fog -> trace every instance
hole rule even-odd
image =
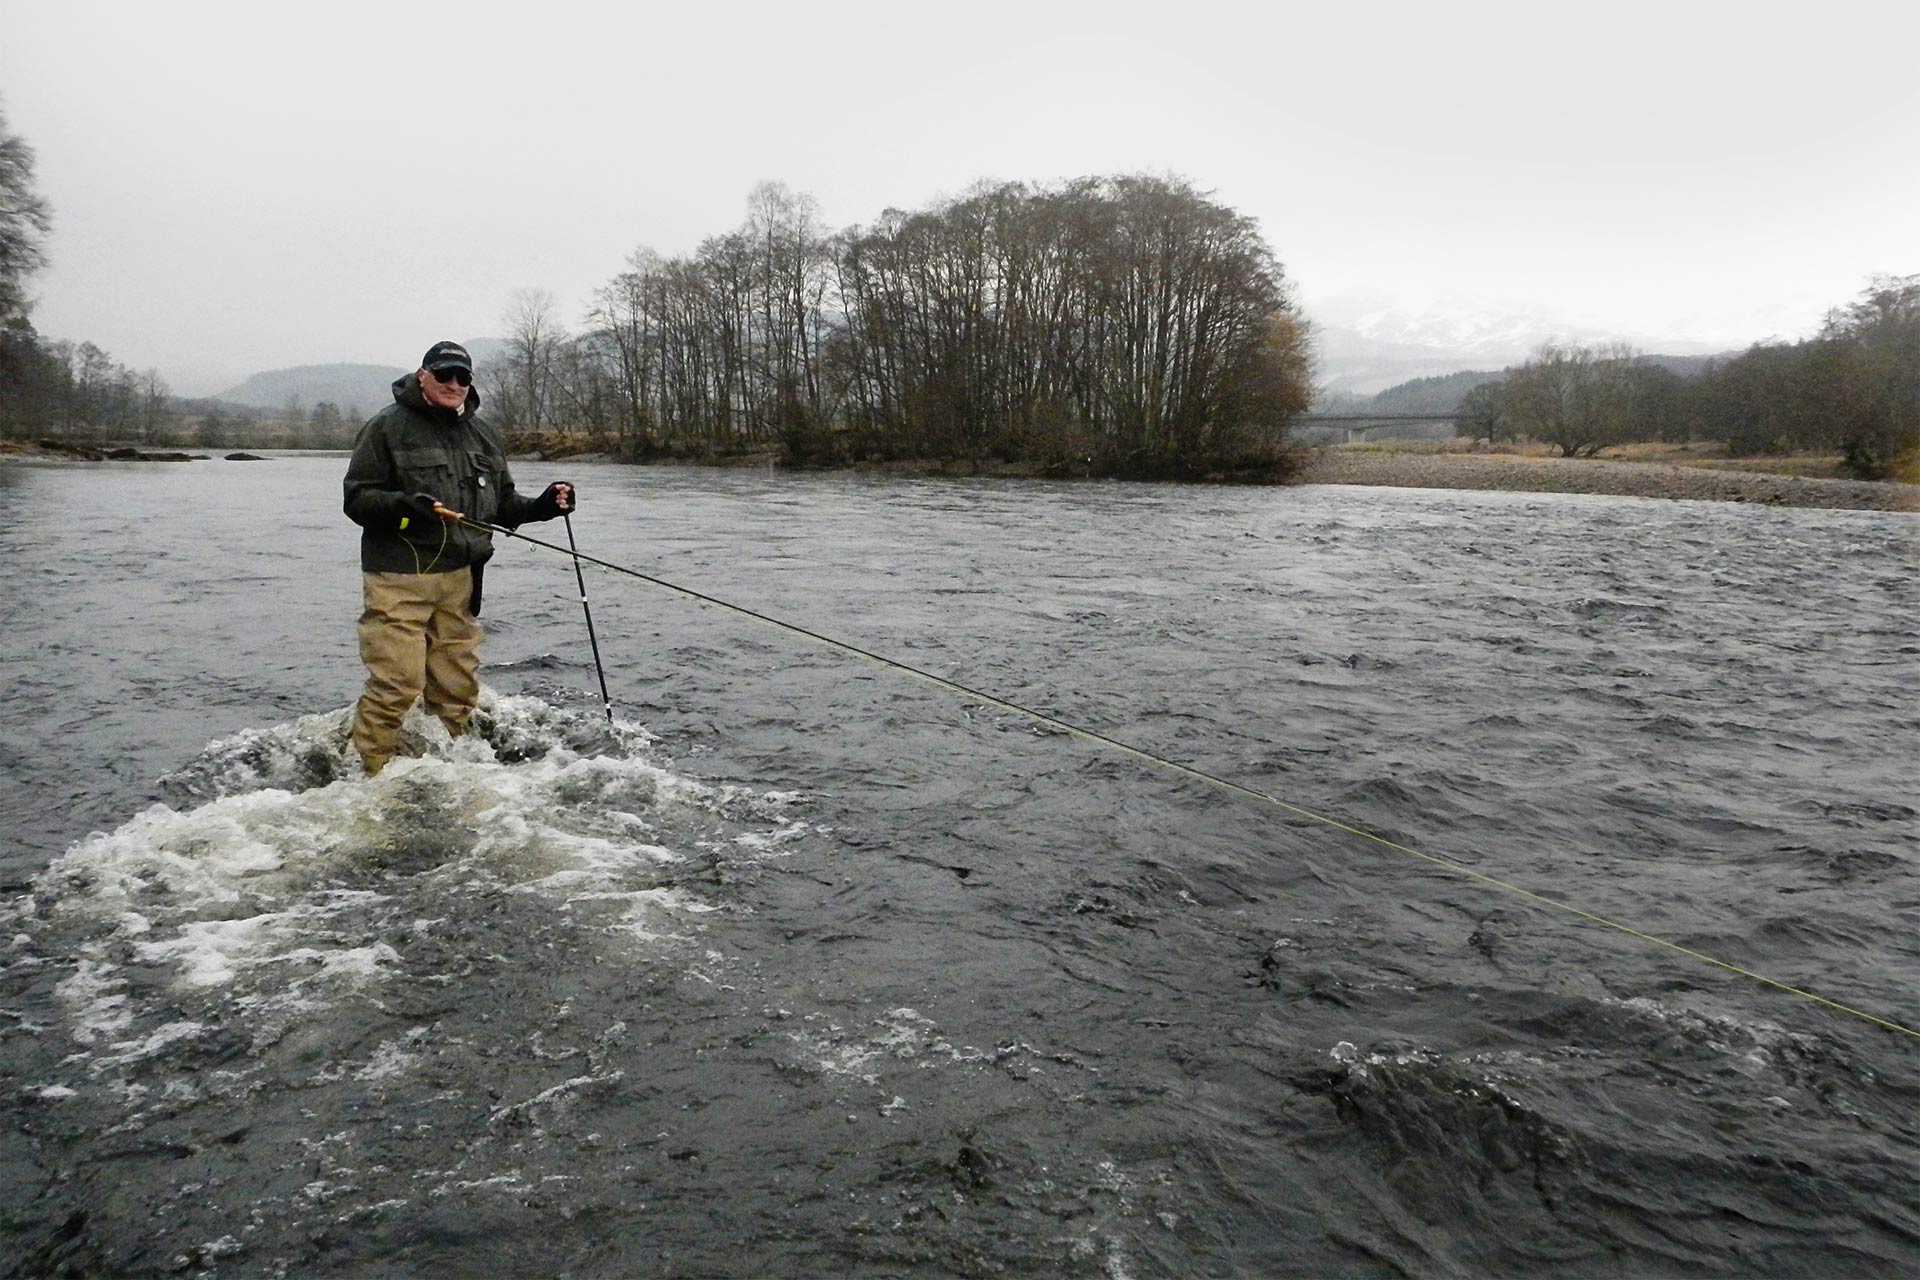
[[[1495,327],[1511,318],[1694,350],[1804,334],[1876,272],[1913,272],[1920,173],[1908,160],[1920,89],[1905,63],[1920,31],[1914,11],[1840,2],[1791,20],[1746,6],[1619,4],[1579,12],[1500,4],[1375,6],[1333,14],[1321,6],[980,4],[952,7],[858,4],[606,9],[587,5],[161,5],[14,2],[0,10],[0,95],[10,126],[38,150],[37,182],[57,217],[33,322],[47,336],[93,340],[132,368],[157,367],[179,393],[213,392],[258,369],[337,361],[407,364],[434,338],[491,335],[515,289],[550,289],[571,321],[638,245],[679,254],[740,223],[750,187],[769,178],[815,196],[831,226],[871,222],[887,207],[918,208],[984,180],[1051,181],[1088,173],[1179,174],[1260,223],[1315,319],[1414,330],[1421,318]]]

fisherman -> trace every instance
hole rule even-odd
[[[369,676],[353,717],[351,739],[368,776],[377,775],[394,755],[400,722],[423,692],[426,707],[456,738],[466,732],[478,695],[478,649],[483,565],[493,554],[490,534],[462,517],[510,528],[565,515],[575,507],[573,485],[553,482],[535,499],[516,494],[499,432],[479,417],[471,357],[463,346],[443,340],[427,350],[419,369],[392,383],[393,403],[374,415],[359,432],[344,482],[344,512],[361,527],[364,609],[358,625],[359,646]]]

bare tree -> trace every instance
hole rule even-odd
[[[315,403],[308,417],[307,428],[301,436],[301,447],[313,449],[341,448],[346,442],[345,431],[347,424],[337,404],[331,401],[322,400]]]
[[[107,352],[88,341],[73,349],[76,417],[74,422],[92,427],[101,427],[109,420],[112,406],[112,384],[115,364]]]
[[[502,403],[496,403],[495,412],[505,427],[533,429],[551,424],[551,385],[556,351],[567,335],[557,317],[555,297],[545,289],[523,289],[514,293],[503,319],[507,330],[506,370],[503,377],[511,392]]]
[[[758,389],[756,415],[762,424],[782,424],[821,414],[819,352],[825,326],[820,311],[827,284],[827,242],[819,221],[818,203],[811,196],[793,193],[783,183],[763,182],[750,193],[746,234],[755,254],[755,323],[751,344]]]
[[[138,409],[141,438],[150,443],[158,442],[171,421],[168,405],[170,389],[156,368],[149,368],[139,376],[139,394]]]
[[[627,268],[596,293],[589,317],[612,384],[611,391],[617,433],[623,440],[631,434],[649,438],[658,423],[657,369],[659,365],[661,318],[658,313],[662,261],[652,250],[641,248],[629,256]]]
[[[1838,400],[1832,420],[1846,424],[1839,442],[1847,467],[1862,478],[1887,478],[1904,468],[1910,473],[1920,469],[1920,275],[1876,276],[1854,302],[1829,314],[1822,338],[1832,363],[1844,367],[1829,374],[1833,387],[1826,399]]]
[[[37,193],[34,183],[34,148],[7,128],[4,112],[0,110],[0,326],[24,317],[30,305],[25,292],[26,280],[45,265],[44,238],[51,228],[51,210],[46,200]]]
[[[188,438],[188,444],[202,448],[214,448],[226,443],[225,428],[225,414],[217,402],[212,402]]]
[[[1306,326],[1288,295],[1283,274],[1252,223],[1179,182],[1145,177],[1081,181],[1050,192],[1014,185],[979,190],[929,213],[893,216],[846,244],[839,276],[856,403],[890,433],[911,435],[936,451],[976,452],[996,439],[1092,431],[1106,452],[1147,461],[1240,448],[1252,428],[1275,429],[1308,401]]]
[[[734,450],[780,439],[785,447],[886,454],[1134,457],[1150,467],[1273,441],[1310,395],[1307,330],[1281,270],[1253,223],[1176,180],[1143,177],[1079,180],[1051,188],[987,184],[921,213],[886,210],[875,224],[827,236],[813,201],[774,182],[754,188],[741,230],[707,239],[691,257],[666,259],[642,250],[594,297],[589,341],[569,367],[568,386],[605,387],[604,413],[661,446]]]
[[[1526,363],[1508,373],[1504,400],[1517,430],[1558,447],[1564,457],[1593,456],[1603,448],[1632,438],[1640,405],[1641,380],[1636,351],[1624,344],[1579,345],[1550,342],[1543,344]]]
[[[1511,436],[1506,383],[1498,380],[1482,383],[1470,389],[1461,399],[1456,420],[1456,433],[1472,439],[1484,438],[1490,447],[1501,438]]]
[[[601,335],[591,331],[556,344],[550,364],[549,394],[555,420],[569,427],[598,434],[605,430],[614,400],[613,382]]]

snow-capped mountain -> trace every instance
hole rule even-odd
[[[1554,309],[1534,303],[1451,296],[1421,298],[1370,291],[1354,291],[1306,301],[1304,308],[1313,328],[1317,382],[1323,395],[1342,393],[1368,395],[1413,378],[1435,376],[1465,370],[1500,369],[1520,362],[1547,340],[1590,344],[1624,342],[1639,350],[1679,355],[1706,354],[1723,350],[1729,345],[1669,335],[1631,332],[1575,321]]]

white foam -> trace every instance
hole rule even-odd
[[[1761,1051],[1775,1051],[1788,1046],[1814,1044],[1813,1039],[1793,1033],[1778,1023],[1759,1018],[1745,1020],[1720,1013],[1710,1013],[1644,996],[1622,998],[1602,997],[1599,1002],[1647,1016],[1676,1027],[1719,1053],[1747,1056],[1757,1062],[1764,1060],[1754,1056]]]
[[[92,914],[111,913],[149,928],[146,904],[155,892],[202,902],[237,902],[244,888],[273,886],[263,878],[285,867],[292,856],[323,846],[329,837],[320,808],[297,803],[288,792],[269,790],[224,799],[182,814],[161,803],[151,806],[114,832],[91,836],[53,862],[41,883],[55,890],[57,907],[78,907]]]
[[[206,1029],[200,1022],[182,1020],[165,1024],[143,1037],[111,1044],[107,1053],[96,1057],[89,1068],[97,1073],[110,1067],[148,1059],[159,1055],[175,1043],[199,1037]]]
[[[863,1036],[850,1036],[840,1026],[829,1023],[822,1031],[802,1030],[789,1033],[788,1037],[821,1073],[850,1076],[868,1084],[878,1084],[877,1064],[888,1058],[904,1061],[936,1056],[955,1063],[988,1060],[988,1055],[958,1050],[940,1035],[936,1023],[908,1006],[891,1010],[868,1025],[875,1029]],[[804,1020],[811,1023],[818,1019],[811,1014]]]
[[[79,961],[74,973],[56,985],[54,996],[72,1012],[74,1038],[83,1044],[89,1044],[103,1037],[118,1034],[131,1024],[134,1014],[124,990],[124,980],[119,974],[117,967],[93,956],[84,956]]]
[[[421,1028],[402,1039],[382,1042],[362,1067],[354,1072],[354,1079],[367,1082],[377,1082],[407,1075],[423,1056],[414,1049],[426,1033]]]
[[[358,769],[347,736],[347,711],[335,711],[309,715],[263,729],[250,729],[210,743],[193,763],[161,780],[165,784],[201,797],[216,797],[267,788],[293,789],[317,758],[332,763],[335,772],[344,775]]]
[[[349,738],[351,706],[259,729],[245,730],[210,743],[192,763],[161,780],[164,784],[205,799],[266,789],[304,790],[330,778],[358,778],[361,765]],[[579,758],[578,743],[589,738],[600,744],[612,743],[624,757],[653,747],[655,740],[643,727],[622,721],[603,728],[598,716],[552,705],[537,698],[498,694],[483,684],[476,711],[488,723],[486,737],[475,734],[450,739],[443,725],[418,704],[405,716],[400,731],[429,756],[467,764],[493,761],[496,747],[504,754],[522,757],[538,755],[563,761]]]
[[[346,752],[343,709],[216,741],[183,775],[210,798],[188,809],[154,804],[112,832],[96,833],[67,850],[39,877],[17,946],[45,947],[41,934],[73,930],[79,963],[57,989],[77,1039],[125,1062],[148,1040],[125,1040],[139,1016],[118,967],[127,962],[170,969],[175,994],[219,996],[245,1013],[279,1022],[391,979],[405,961],[382,934],[432,935],[470,892],[500,891],[546,898],[581,926],[637,946],[674,936],[678,923],[715,908],[684,889],[660,883],[662,873],[696,849],[751,857],[800,838],[808,828],[791,814],[802,796],[707,784],[634,756],[580,754],[573,744],[609,743],[604,729],[533,698],[483,698],[495,719],[489,738],[534,758],[507,764],[478,736],[449,740],[436,721],[413,714],[426,756],[396,760],[374,780],[355,768],[324,784],[272,785]],[[623,748],[652,741],[628,725],[615,736]]]
[[[812,825],[803,821],[790,821],[769,832],[746,832],[734,837],[733,845],[751,853],[774,857],[785,857],[787,852],[782,848],[797,841],[813,831]]]
[[[496,1109],[489,1115],[488,1124],[495,1124],[507,1119],[526,1114],[536,1108],[570,1101],[580,1092],[620,1083],[624,1078],[625,1072],[616,1070],[602,1075],[585,1075],[573,1078],[550,1087],[518,1103]]]

